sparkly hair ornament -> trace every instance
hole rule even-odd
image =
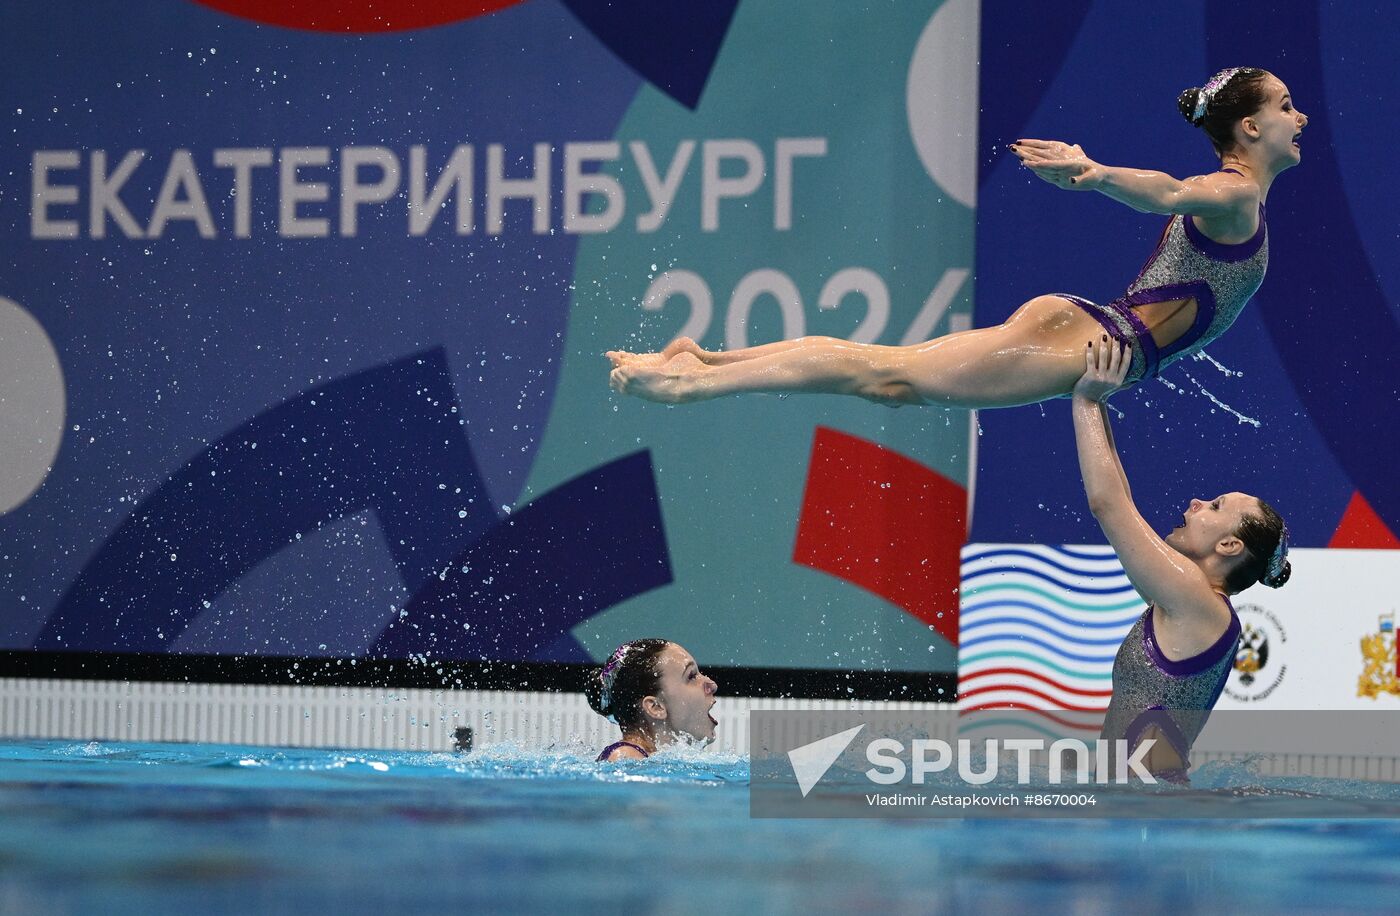
[[[612,708],[612,691],[618,675],[622,668],[628,653],[635,647],[629,643],[618,648],[598,674],[601,686],[600,699],[601,710],[606,710],[606,718],[614,724],[618,724]]]
[[[1191,123],[1199,125],[1204,118],[1211,100],[1242,68],[1238,67],[1223,69],[1213,76],[1199,91]]]
[[[1287,559],[1289,531],[1286,525],[1284,525],[1277,545],[1268,562],[1268,574],[1270,579],[1278,579],[1282,573]]]

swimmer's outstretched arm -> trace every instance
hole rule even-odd
[[[1133,502],[1113,441],[1104,399],[1122,385],[1131,361],[1128,353],[1114,342],[1099,340],[1086,347],[1086,371],[1073,389],[1072,410],[1079,464],[1089,506],[1129,578],[1143,598],[1170,612],[1215,614],[1221,605],[1200,567],[1165,543],[1140,515]]]
[[[1235,173],[1217,172],[1181,180],[1159,171],[1105,166],[1090,159],[1079,146],[1056,141],[1025,139],[1011,145],[1011,149],[1036,176],[1060,188],[1076,190],[1095,190],[1138,211],[1159,214],[1188,214],[1206,218],[1237,217],[1252,218],[1259,204],[1259,187],[1252,181]]]

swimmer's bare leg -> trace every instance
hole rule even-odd
[[[705,351],[689,338],[681,337],[671,342],[663,351],[663,355],[668,359],[681,352],[689,352],[710,366],[726,365],[780,353],[809,346],[814,342],[825,342],[831,344],[844,344],[850,342],[841,339],[821,337],[807,337],[785,340],[733,350]]]
[[[689,337],[679,337],[672,341],[659,353],[633,353],[626,351],[608,351],[606,355],[615,367],[630,363],[638,363],[644,365],[658,365],[666,363],[679,354],[686,353],[693,355],[707,365],[724,365],[770,355],[803,346],[813,340],[824,340],[834,343],[847,343],[836,338],[801,338],[781,341],[734,350],[706,351]]]
[[[666,403],[685,403],[747,392],[847,394],[890,405],[921,404],[969,408],[1000,407],[1031,403],[1067,393],[1082,372],[1082,345],[1100,330],[1096,322],[1067,300],[1048,296],[1029,301],[1002,325],[949,335],[924,344],[902,347],[859,344],[833,338],[803,338],[734,352],[744,358],[709,365],[688,351],[662,364],[622,364],[611,373],[610,384],[616,391]]]
[[[902,398],[891,391],[876,391],[871,381],[888,375],[904,348],[854,343],[833,338],[806,338],[769,345],[767,354],[710,366],[691,353],[683,352],[664,363],[625,362],[613,370],[609,385],[619,392],[664,403],[686,403],[745,392],[791,392],[852,394],[887,403],[917,403],[908,392]]]

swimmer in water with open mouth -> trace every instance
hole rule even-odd
[[[599,753],[598,761],[646,758],[660,748],[680,740],[707,742],[715,737],[717,722],[710,712],[716,703],[717,683],[702,673],[692,656],[681,646],[665,639],[639,639],[620,646],[603,666],[590,674],[584,688],[590,707],[622,728],[622,738]]]

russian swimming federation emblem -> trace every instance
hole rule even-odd
[[[1286,672],[1288,666],[1280,660],[1287,636],[1281,622],[1273,612],[1254,604],[1242,604],[1237,609],[1242,629],[1236,649],[1233,670],[1224,689],[1225,694],[1234,700],[1246,702],[1263,701],[1279,686]]]

